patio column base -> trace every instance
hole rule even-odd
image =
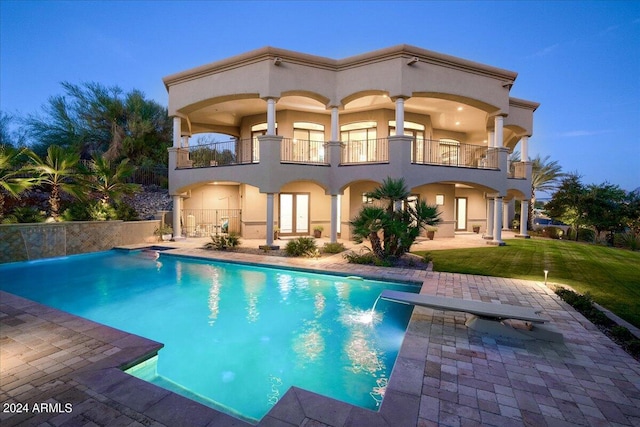
[[[504,246],[507,244],[503,241],[494,240],[490,240],[486,242],[488,245],[497,246]]]
[[[483,235],[482,238],[486,240],[493,240],[493,236],[491,235]]]
[[[532,237],[530,235],[516,234],[515,237],[517,238],[521,238],[528,239]]]
[[[260,245],[258,248],[262,250],[279,250],[280,248],[280,246],[276,245]]]

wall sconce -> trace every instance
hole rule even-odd
[[[280,66],[282,63],[282,59],[279,57],[275,57],[273,61],[275,66]]]
[[[419,58],[418,57],[414,57],[408,61],[407,64],[407,65],[411,66],[419,62]]]

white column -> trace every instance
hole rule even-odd
[[[180,148],[181,138],[181,118],[179,117],[174,116],[173,119],[173,147],[176,148]]]
[[[179,195],[173,195],[173,232],[174,240],[182,237],[181,225],[182,203],[182,197]]]
[[[509,202],[507,201],[503,201],[503,214],[502,229],[504,230],[508,230],[510,229],[509,224]]]
[[[495,116],[494,123],[495,121],[495,147],[499,148],[503,147],[503,124],[504,118],[505,117],[497,115],[499,116]]]
[[[494,211],[494,200],[490,198],[488,199],[487,200],[487,217],[486,236],[490,237],[491,239],[493,235]]]
[[[339,139],[339,114],[338,107],[332,107],[331,114],[331,141],[338,141]]]
[[[333,243],[337,242],[337,232],[339,224],[338,223],[339,219],[338,212],[338,196],[331,194],[331,213],[330,236],[330,242]]]
[[[400,97],[396,99],[396,135],[400,135],[400,136],[404,135],[404,118],[405,114],[404,109],[404,98]]]
[[[495,147],[495,134],[493,131],[489,131],[488,134],[488,148],[492,148]]]
[[[528,136],[523,136],[521,139],[521,161],[524,162],[528,162]]]
[[[502,226],[501,228],[503,208],[502,207],[502,197],[496,197],[494,200],[494,210],[493,239],[493,243],[499,245],[503,244],[501,238],[501,234]]]
[[[274,193],[267,193],[267,197],[266,228],[267,235],[266,236],[266,246],[272,246],[274,241],[274,229],[273,225],[274,221]]]
[[[270,136],[276,135],[275,129],[276,117],[276,100],[272,98],[267,98],[267,135],[272,135]]]
[[[522,200],[521,203],[520,226],[520,237],[528,237],[528,229],[527,231],[528,218],[529,202],[526,200]]]
[[[184,148],[188,148],[189,146],[189,139],[190,139],[189,135],[183,135],[182,138],[182,142],[181,146]]]

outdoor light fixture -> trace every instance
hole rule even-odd
[[[407,64],[407,65],[411,66],[417,63],[418,61],[419,63],[419,59],[418,57],[414,57],[408,61]]]
[[[549,271],[548,270],[544,270],[545,282],[544,280],[545,287],[547,284],[547,280]]]
[[[280,66],[282,62],[282,59],[279,57],[275,57],[273,61],[275,66]]]

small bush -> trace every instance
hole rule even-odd
[[[332,254],[336,254],[342,252],[346,250],[345,246],[341,243],[335,242],[337,243],[325,243],[325,244],[322,249],[322,252]]]
[[[135,221],[139,219],[138,213],[132,205],[123,202],[116,205],[116,215],[118,219],[125,221]]]
[[[625,233],[621,233],[616,235],[615,240],[615,245],[634,251],[640,250],[640,235],[635,234],[631,232],[627,232]]]
[[[620,340],[626,341],[630,341],[635,339],[635,338],[627,328],[623,326],[617,325],[611,328],[610,332],[613,337]]]
[[[35,207],[29,206],[24,207],[17,207],[13,210],[12,214],[7,216],[3,222],[6,223],[37,223],[46,221],[46,216],[44,212],[40,211]]]
[[[389,260],[385,260],[381,259],[374,254],[369,248],[363,248],[364,250],[361,249],[359,253],[351,251],[348,253],[344,254],[344,258],[350,263],[357,264],[373,265],[378,266],[391,266],[392,264]]]
[[[233,233],[226,235],[217,235],[211,236],[212,242],[206,244],[205,247],[207,249],[224,250],[231,249],[235,248],[241,244],[239,236]]]
[[[433,255],[429,252],[425,252],[422,256],[421,258],[423,263],[427,264],[433,261]]]
[[[285,252],[288,256],[297,257],[303,256],[307,257],[318,256],[318,250],[314,239],[309,237],[300,237],[296,239],[289,241],[285,247]]]
[[[563,238],[564,233],[562,229],[558,228],[559,227],[547,226],[549,227],[545,227],[542,231],[542,236],[545,237],[553,239],[559,239]]]

